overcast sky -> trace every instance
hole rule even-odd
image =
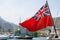
[[[27,19],[28,19],[34,15],[41,7],[42,6],[45,4],[46,0],[0,0],[0,17],[1,17],[5,20],[7,21],[18,25],[18,24],[20,20],[20,16],[21,18],[21,22]],[[48,3],[51,11],[52,17],[60,16],[60,0],[48,0]],[[58,16],[57,14],[58,12]]]

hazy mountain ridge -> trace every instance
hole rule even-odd
[[[14,31],[14,29],[16,29],[20,26],[17,25],[6,21],[0,17],[0,31]]]
[[[54,20],[56,28],[56,29],[60,29],[60,17],[58,17],[54,18],[55,22]]]

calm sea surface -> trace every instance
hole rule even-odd
[[[1,40],[33,40],[31,39],[0,39]]]
[[[46,40],[46,37],[36,37],[38,38],[26,39],[4,39],[5,40]],[[2,40],[3,40],[3,39],[2,39]]]
[[[10,40],[33,40],[31,39],[7,39]]]

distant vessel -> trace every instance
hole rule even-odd
[[[0,39],[8,39],[9,37],[9,35],[5,34],[1,35],[3,34],[0,34]]]

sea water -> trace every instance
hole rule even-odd
[[[31,39],[0,39],[1,40],[33,40]]]
[[[31,39],[7,39],[10,40],[33,40]]]
[[[36,38],[28,39],[3,39],[6,40],[47,40],[46,37],[34,37]]]

